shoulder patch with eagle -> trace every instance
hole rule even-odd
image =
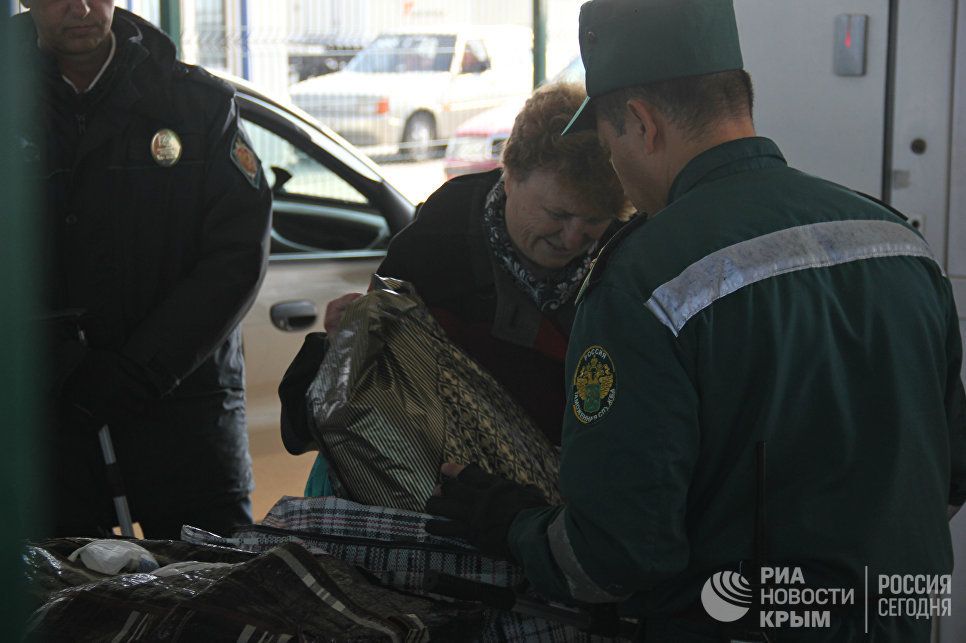
[[[578,360],[574,373],[572,392],[572,408],[577,419],[583,424],[589,424],[602,418],[611,408],[616,397],[616,372],[613,361],[607,351],[599,345],[593,345],[586,349]]]

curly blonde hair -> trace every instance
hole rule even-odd
[[[570,185],[619,219],[626,220],[633,214],[616,174],[600,144],[594,131],[575,132],[563,137],[561,133],[586,96],[584,88],[576,83],[556,83],[539,88],[527,101],[521,112],[517,116],[503,152],[503,165],[515,180],[523,181],[535,170],[547,170],[561,177]]]

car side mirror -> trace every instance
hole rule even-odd
[[[481,73],[490,69],[490,64],[488,60],[482,61],[476,61],[467,65],[462,69],[462,73]]]
[[[294,177],[289,171],[277,166],[270,166],[274,176],[274,180],[271,191],[275,195],[284,193],[284,185]]]

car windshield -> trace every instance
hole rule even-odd
[[[346,71],[366,73],[402,73],[425,72],[446,72],[450,70],[455,47],[455,35],[430,35],[420,34],[418,35],[388,35],[380,36],[352,59],[346,67]]]

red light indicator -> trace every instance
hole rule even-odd
[[[846,48],[850,49],[852,45],[852,37],[851,32],[850,30],[846,32],[844,43]]]

